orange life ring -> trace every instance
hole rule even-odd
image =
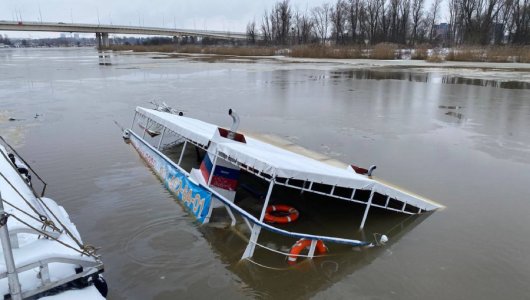
[[[283,224],[293,222],[299,218],[299,212],[295,208],[287,205],[271,205],[267,207],[266,212],[264,219],[266,222],[273,223],[279,223]],[[283,214],[289,214],[287,215],[282,215],[278,216],[273,214],[275,212],[279,212]]]
[[[307,239],[302,238],[293,245],[290,251],[290,255],[289,255],[287,260],[288,264],[292,265],[296,263],[298,256],[302,250],[303,250],[310,247],[312,241]],[[316,244],[316,252],[319,254],[323,254],[327,252],[328,250],[323,241],[319,240],[318,240]]]

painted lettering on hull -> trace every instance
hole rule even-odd
[[[211,202],[211,193],[205,189],[189,180],[187,176],[178,169],[168,162],[159,154],[146,145],[135,136],[131,134],[131,139],[132,143],[141,156],[163,181],[167,189],[174,194],[189,211],[203,224],[206,216],[207,216]]]

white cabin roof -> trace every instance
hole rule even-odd
[[[356,173],[351,170],[340,168],[303,155],[286,150],[276,146],[245,135],[246,143],[238,143],[228,140],[225,144],[220,139],[215,140],[217,150],[233,160],[273,177],[286,178],[356,189],[371,190],[428,211],[441,207],[441,205],[420,197],[395,188],[388,185]],[[202,145],[207,145],[214,137],[218,126],[195,119],[145,108],[137,107],[136,111],[174,132],[190,140]]]

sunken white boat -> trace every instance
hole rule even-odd
[[[353,166],[344,166],[303,149],[270,137],[257,137],[238,132],[239,118],[231,109],[229,113],[233,120],[232,128],[228,129],[196,119],[187,117],[159,106],[156,110],[137,107],[131,128],[124,131],[124,138],[132,144],[146,162],[162,180],[166,186],[200,223],[207,224],[223,213],[230,222],[228,226],[234,228],[242,224],[247,228],[247,244],[240,258],[247,259],[253,256],[257,247],[285,255],[289,263],[294,263],[301,256],[310,258],[328,251],[329,244],[340,244],[355,247],[367,247],[386,241],[388,237],[380,235],[375,241],[368,241],[362,233],[360,238],[356,238],[365,226],[371,209],[385,210],[406,215],[425,214],[443,206],[434,202],[371,178],[370,173],[373,169],[367,170]],[[312,200],[331,204],[337,201],[346,201],[356,206],[358,220],[353,232],[339,236],[325,233],[307,226],[297,226],[297,222],[311,223],[311,215],[330,213],[329,209],[310,211]],[[280,251],[266,246],[266,242],[261,240],[263,230],[286,238],[291,251]],[[298,231],[297,228],[311,228],[305,231]],[[197,154],[197,160],[191,159],[193,154]]]
[[[1,142],[0,149],[0,236],[1,243],[0,276],[0,293],[7,299],[105,299],[107,292],[107,286],[102,276],[103,265],[93,246],[83,243],[80,235],[64,208],[51,199],[43,196],[47,185],[4,139],[0,137]],[[43,189],[37,194],[37,186]]]

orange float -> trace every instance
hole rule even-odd
[[[289,255],[287,260],[288,264],[292,265],[296,263],[298,256],[302,250],[303,250],[310,247],[312,241],[307,239],[302,238],[293,245],[290,251],[290,255]],[[325,254],[328,250],[323,241],[319,240],[318,240],[316,244],[316,253],[321,254]]]
[[[278,223],[283,224],[293,222],[299,218],[299,212],[295,208],[287,205],[283,205],[271,205],[267,207],[265,215],[264,220],[269,223]]]

